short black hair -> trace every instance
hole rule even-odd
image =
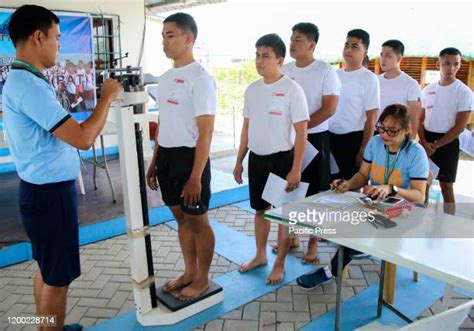
[[[370,37],[368,33],[364,30],[360,29],[353,29],[348,32],[346,38],[354,37],[360,39],[367,50],[369,47],[370,41]]]
[[[292,29],[293,32],[298,32],[306,36],[309,40],[313,40],[316,44],[318,42],[319,38],[319,30],[317,26],[315,24],[307,22],[302,22],[293,26]]]
[[[445,48],[439,53],[439,57],[442,57],[446,55],[460,55],[458,56],[462,57],[462,53],[456,48],[452,47],[447,47],[449,48]]]
[[[381,114],[378,121],[381,124],[387,117],[391,116],[400,121],[401,126],[403,129],[407,128],[410,122],[410,117],[406,106],[401,104],[392,104],[385,107],[385,108]]]
[[[55,24],[59,24],[59,18],[51,11],[43,7],[35,5],[23,5],[16,10],[12,15],[8,24],[8,33],[15,47],[19,43],[26,41],[31,34],[36,30],[40,30],[47,35],[50,28]]]
[[[197,25],[193,17],[186,13],[181,12],[170,15],[162,22],[165,23],[175,23],[178,28],[184,31],[192,33],[194,37],[194,41],[196,41],[198,33],[198,30]]]
[[[277,58],[281,58],[279,57],[285,58],[286,52],[286,47],[282,39],[275,33],[271,33],[273,34],[267,34],[263,36],[258,39],[255,45],[256,48],[264,46],[265,47],[271,47],[274,52]]]
[[[394,39],[393,39],[385,41],[382,45],[382,47],[391,47],[394,52],[395,53],[402,56],[404,55],[404,49],[405,49],[404,45],[401,41]]]

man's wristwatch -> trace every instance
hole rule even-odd
[[[399,190],[397,186],[392,185],[390,186],[392,194],[391,192],[390,196],[392,196],[397,195],[399,192]]]

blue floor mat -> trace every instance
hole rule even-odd
[[[282,284],[275,286],[266,285],[265,280],[271,270],[275,257],[268,246],[267,253],[269,264],[247,273],[241,274],[236,270],[212,279],[224,288],[225,301],[174,325],[166,326],[144,327],[139,324],[136,319],[135,311],[131,311],[87,329],[90,330],[190,330],[222,316],[248,303],[289,283],[302,274],[311,271],[315,267],[301,264],[301,260],[292,256],[287,256],[285,280]],[[416,318],[435,302],[444,293],[444,283],[434,280],[422,275],[419,282],[413,282],[412,277],[412,271],[399,267],[397,267],[397,285],[395,299],[395,306],[412,318]],[[241,264],[253,258],[255,251],[255,243],[254,238],[245,235],[215,220],[210,221],[216,237],[215,253],[237,264]],[[350,330],[367,324],[376,319],[376,308],[378,288],[378,282],[360,293],[343,303],[342,314],[343,318],[341,322],[342,330]],[[304,326],[302,330],[334,330],[334,315],[336,311],[332,310]],[[388,309],[384,309],[380,322],[386,324],[404,325],[403,321]],[[166,224],[177,230],[177,223],[173,221]],[[245,201],[236,205],[245,206],[249,201]]]
[[[225,301],[176,324],[171,326],[142,327],[137,321],[135,311],[131,311],[87,329],[91,330],[189,330],[204,324],[236,309],[241,306],[277,289],[291,282],[301,275],[314,269],[315,266],[303,265],[300,259],[288,255],[286,262],[286,271],[284,281],[278,285],[268,285],[264,283],[271,270],[275,257],[269,246],[267,249],[268,265],[243,274],[236,270],[212,279],[224,288]],[[211,224],[215,234],[216,240],[215,253],[237,264],[243,263],[254,257],[255,251],[255,243],[254,238],[245,235],[217,221],[211,220]],[[167,224],[176,230],[178,224],[174,221]]]
[[[397,267],[397,280],[395,294],[395,307],[412,319],[416,318],[429,308],[433,303],[443,295],[445,284],[422,275],[421,274],[418,282],[413,282],[413,272],[401,267]],[[376,315],[379,283],[377,282],[353,297],[343,303],[341,311],[341,330],[351,330],[368,324],[377,319]],[[307,331],[314,330],[334,330],[335,309],[334,309],[323,315],[304,326],[301,330]],[[391,324],[401,326],[406,324],[403,320],[388,309],[384,307],[382,316],[378,321],[383,324]]]

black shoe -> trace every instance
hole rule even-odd
[[[359,260],[362,259],[370,258],[371,256],[372,255],[368,254],[353,250],[350,254],[351,259]]]
[[[312,290],[332,281],[334,278],[331,272],[327,267],[323,267],[325,268],[320,268],[310,273],[298,277],[296,281],[298,286],[302,289],[307,290]]]

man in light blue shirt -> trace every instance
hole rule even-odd
[[[54,131],[71,117],[61,106],[56,99],[55,92],[49,82],[38,75],[32,74],[26,62],[16,60],[13,64],[5,90],[3,99],[6,135],[9,146],[19,177],[26,182],[38,185],[73,180],[77,177],[79,170],[79,157],[75,148],[54,135]]]
[[[79,169],[79,161],[76,149],[88,149],[101,131],[105,123],[110,105],[123,88],[116,80],[108,80],[104,82],[97,106],[89,119],[79,124],[62,108],[56,99],[55,93],[44,75],[44,70],[55,65],[58,56],[60,34],[58,17],[46,8],[33,5],[26,5],[19,8],[12,14],[8,28],[11,39],[16,49],[16,57],[3,90],[2,101],[4,116],[4,126],[12,156],[20,178],[20,208],[22,220],[31,243],[33,258],[37,261],[39,268],[34,280],[34,293],[37,315],[53,315],[57,330],[82,330],[81,326],[76,324],[63,327],[66,308],[66,297],[69,285],[80,273],[77,197],[75,182]]]

